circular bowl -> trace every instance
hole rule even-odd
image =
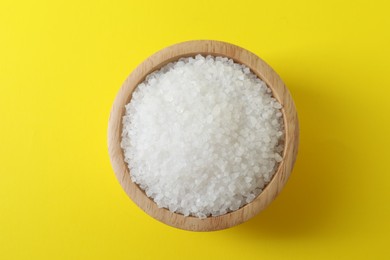
[[[126,193],[141,209],[154,218],[164,223],[177,228],[194,231],[210,231],[228,228],[242,223],[256,215],[274,200],[286,183],[295,162],[299,140],[299,131],[297,114],[295,106],[289,91],[275,71],[261,59],[252,53],[240,47],[224,42],[203,40],[201,41],[190,41],[177,44],[166,48],[152,55],[139,65],[128,77],[119,91],[113,104],[109,120],[108,131],[108,146],[111,163],[117,178]],[[123,150],[120,145],[122,129],[122,118],[125,112],[125,106],[130,100],[133,92],[138,84],[145,80],[146,76],[170,62],[175,61],[183,57],[195,56],[197,54],[228,57],[239,63],[246,65],[272,90],[273,95],[283,106],[282,110],[285,128],[285,142],[282,162],[279,165],[272,179],[258,196],[254,200],[235,211],[219,216],[202,219],[171,212],[164,208],[158,208],[156,203],[146,195],[144,191],[136,184],[131,181],[128,167],[124,160]]]

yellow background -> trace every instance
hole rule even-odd
[[[0,0],[0,259],[207,259],[389,259],[390,203],[389,135],[390,131],[390,66],[389,5],[384,1],[308,1],[182,1],[28,1]],[[226,230],[209,233],[197,233],[178,230],[157,222],[135,206],[123,192],[115,177],[109,161],[106,140],[107,123],[112,103],[124,79],[146,57],[166,46],[191,39],[211,39],[227,41],[248,49],[261,57],[277,71],[290,89],[298,110],[301,127],[301,141],[297,163],[288,184],[278,198],[263,212],[245,224]]]

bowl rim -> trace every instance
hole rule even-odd
[[[213,231],[228,228],[244,222],[253,217],[268,206],[280,192],[286,183],[290,175],[297,156],[299,141],[299,126],[297,114],[294,102],[287,88],[277,73],[259,57],[245,49],[235,45],[225,42],[210,40],[196,40],[178,43],[165,48],[151,55],[134,69],[122,85],[113,103],[109,119],[107,136],[108,140],[108,147],[111,164],[118,180],[123,189],[133,202],[150,216],[164,223],[177,228],[193,231]],[[190,57],[198,54],[228,57],[239,63],[246,65],[254,73],[271,89],[273,97],[282,104],[282,110],[285,130],[285,143],[282,160],[272,178],[263,190],[253,201],[234,211],[218,216],[201,219],[193,216],[185,216],[179,213],[174,213],[164,208],[158,208],[156,203],[150,198],[145,193],[138,185],[132,182],[127,165],[124,160],[123,151],[120,145],[122,130],[122,118],[125,113],[125,105],[130,102],[132,93],[139,84],[144,81],[147,75],[159,69],[170,62],[175,61],[183,57]]]

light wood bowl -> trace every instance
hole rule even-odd
[[[122,187],[127,194],[141,209],[154,218],[164,223],[177,228],[194,231],[210,231],[228,228],[239,224],[253,217],[270,204],[283,188],[292,170],[296,158],[299,139],[299,129],[296,108],[288,90],[276,72],[261,59],[252,53],[240,47],[223,42],[205,40],[203,41],[190,41],[177,44],[166,48],[150,56],[133,71],[125,81],[115,99],[109,119],[108,132],[108,146],[111,162],[117,178]],[[283,106],[282,110],[285,127],[285,146],[283,154],[283,159],[271,181],[260,194],[250,203],[235,211],[216,217],[209,217],[204,219],[173,213],[164,208],[158,208],[155,202],[149,198],[139,186],[131,181],[127,165],[124,160],[123,152],[120,146],[122,127],[122,118],[125,112],[125,104],[129,103],[133,92],[137,85],[143,81],[147,75],[170,62],[175,61],[182,57],[194,56],[198,54],[228,57],[248,67],[271,88],[273,95]]]

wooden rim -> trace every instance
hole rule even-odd
[[[177,228],[194,231],[210,231],[228,228],[244,222],[251,218],[267,207],[280,192],[286,183],[295,162],[299,140],[299,131],[297,113],[291,95],[281,79],[272,68],[256,55],[240,47],[224,42],[204,40],[200,41],[189,41],[170,46],[150,56],[135,69],[124,82],[115,99],[110,115],[108,127],[108,146],[111,163],[117,178],[122,187],[127,194],[141,209],[154,218],[164,223]],[[261,79],[265,82],[272,91],[274,96],[283,106],[282,110],[285,127],[285,147],[282,161],[270,182],[255,200],[239,209],[221,216],[202,219],[194,217],[185,217],[181,214],[173,213],[166,209],[157,207],[156,203],[148,197],[136,184],[131,181],[128,168],[124,160],[123,152],[120,146],[122,127],[122,118],[125,112],[125,105],[130,101],[132,93],[138,84],[142,82],[147,75],[165,65],[182,57],[194,56],[197,54],[228,57],[239,63],[246,65]]]

